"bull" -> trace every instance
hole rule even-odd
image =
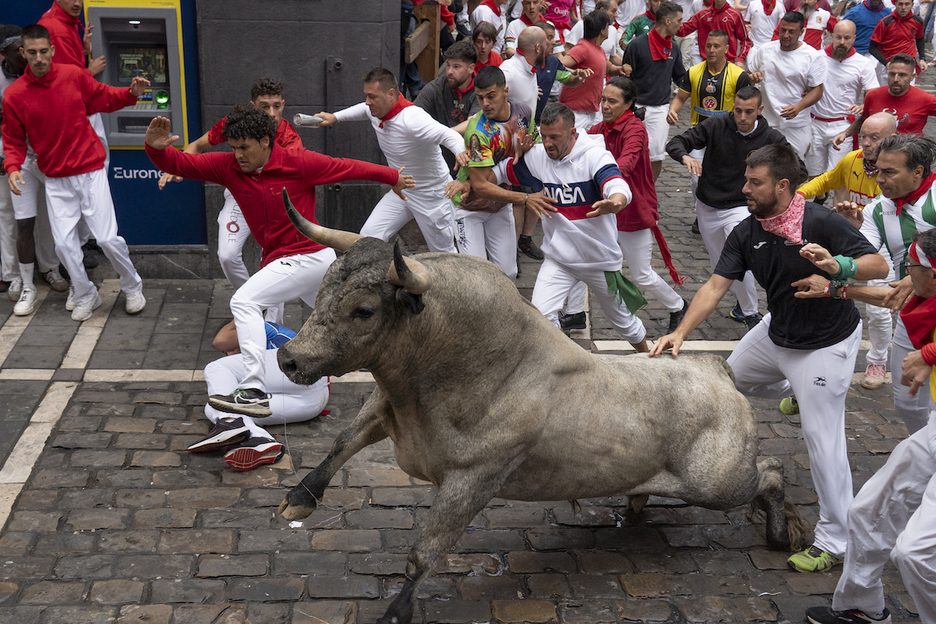
[[[278,512],[291,521],[311,515],[336,471],[360,449],[390,437],[400,469],[439,488],[423,531],[408,555],[404,586],[377,624],[404,624],[412,621],[418,588],[492,497],[535,502],[624,495],[645,501],[651,493],[722,511],[750,502],[766,511],[766,539],[773,549],[796,547],[809,529],[784,497],[782,463],[774,457],[757,462],[758,442],[755,419],[748,401],[736,390],[729,366],[715,355],[648,358],[644,355],[598,356],[579,348],[527,301],[498,266],[468,255],[429,253],[404,258],[397,245],[312,224],[295,211],[284,192],[284,201],[294,225],[312,240],[345,252],[326,272],[312,315],[297,336],[278,351],[278,365],[293,382],[306,385],[321,377],[367,368],[378,385],[351,424],[338,435],[327,457],[284,497]]]

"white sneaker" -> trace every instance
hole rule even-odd
[[[142,311],[147,304],[141,288],[139,291],[132,293],[125,293],[126,295],[125,309],[127,314],[136,314]]]
[[[93,300],[87,304],[77,305],[73,311],[71,317],[75,321],[85,321],[91,319],[93,311],[102,305],[102,300],[99,294],[95,291]]]
[[[14,315],[19,316],[25,316],[33,313],[35,310],[37,302],[37,290],[30,288],[23,289],[19,300],[14,307],[13,310]]]
[[[67,299],[66,298],[65,308],[67,311],[71,311],[75,310],[76,306],[74,299],[74,287],[71,285],[69,285]]]
[[[69,283],[62,277],[57,268],[54,268],[42,274],[43,279],[47,282],[54,291],[59,292],[66,291],[69,287]]]
[[[21,277],[15,277],[10,283],[7,293],[10,300],[14,302],[18,302],[22,292],[23,288],[23,283]]]

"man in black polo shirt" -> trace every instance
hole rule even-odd
[[[767,292],[769,314],[741,339],[728,361],[734,373],[738,390],[749,396],[779,399],[795,394],[800,406],[801,423],[821,512],[812,547],[789,558],[788,565],[801,572],[826,571],[843,560],[846,542],[847,513],[853,494],[844,427],[845,399],[851,381],[862,333],[860,315],[838,281],[826,298],[796,298],[797,290],[809,290],[808,278],[819,268],[825,277],[843,279],[846,274],[862,281],[886,276],[888,265],[862,234],[837,213],[808,202],[794,191],[805,178],[797,155],[788,144],[771,144],[747,157],[744,189],[751,215],[739,224],[729,236],[712,277],[697,293],[676,331],[660,339],[650,352],[653,357],[672,347],[674,357],[687,334],[710,315],[733,282],[749,270]]]
[[[624,54],[624,69],[631,68],[630,76],[639,89],[637,104],[646,107],[644,122],[648,135],[648,147],[654,180],[658,177],[662,168],[668,131],[667,115],[672,92],[671,83],[680,84],[686,73],[679,46],[673,44],[673,38],[682,24],[682,8],[674,2],[667,1],[660,4],[656,11],[656,20],[653,27],[648,33],[635,38],[628,45]]]

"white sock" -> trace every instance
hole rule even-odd
[[[26,288],[35,290],[34,279],[34,274],[35,264],[33,263],[23,264],[25,263],[19,263],[20,274],[23,282],[24,291]]]

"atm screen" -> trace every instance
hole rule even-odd
[[[164,45],[139,45],[135,46],[115,46],[116,57],[118,61],[117,76],[118,83],[129,84],[134,77],[142,77],[148,79],[152,86],[168,86],[168,80],[166,48]]]

